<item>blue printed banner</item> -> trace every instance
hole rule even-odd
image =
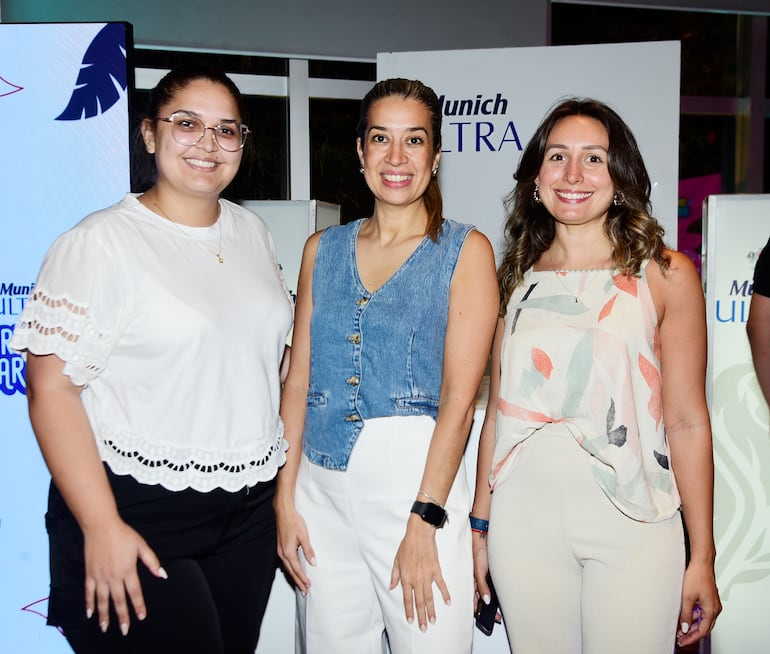
[[[27,419],[24,360],[7,348],[12,330],[33,287],[44,254],[55,238],[90,212],[118,201],[129,189],[129,130],[127,93],[128,81],[127,52],[130,47],[130,26],[123,23],[90,23],[86,24],[0,24],[0,122],[3,126],[3,162],[0,183],[2,237],[0,246],[0,496],[0,652],[51,653],[71,651],[61,633],[45,624],[49,585],[47,542],[43,522],[49,478]]]

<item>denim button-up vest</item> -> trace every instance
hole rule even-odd
[[[363,219],[346,225],[330,227],[320,236],[313,273],[312,294],[310,377],[302,449],[311,462],[330,469],[346,469],[352,449],[366,419],[389,416],[428,415],[437,418],[451,283],[462,246],[472,226],[445,220],[437,243],[426,236],[417,248],[387,282],[373,293],[366,290],[359,277],[356,262],[356,241]]]

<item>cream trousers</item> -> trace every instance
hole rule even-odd
[[[488,542],[491,577],[498,593],[512,651],[516,654],[671,654],[674,648],[684,567],[683,527],[679,515],[658,523],[641,523],[622,514],[600,489],[591,472],[589,456],[563,427],[548,424],[521,445],[525,448],[510,477],[497,486],[492,496]]]

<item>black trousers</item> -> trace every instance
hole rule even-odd
[[[170,491],[158,485],[141,484],[131,477],[115,475],[106,468],[122,518],[142,535],[158,556],[168,575],[168,580],[157,579],[138,560],[138,570],[148,615],[141,623],[132,612],[130,632],[126,637],[121,634],[116,616],[112,610],[107,634],[100,632],[97,614],[87,621],[84,594],[85,570],[82,533],[55,486],[51,484],[46,522],[50,544],[51,586],[48,623],[61,628],[74,651],[80,654],[98,653],[111,654],[171,654],[176,652],[210,654],[253,654],[277,565],[275,522],[272,504],[274,480],[232,493],[219,489],[204,493],[192,490]]]

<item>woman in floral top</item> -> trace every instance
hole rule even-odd
[[[675,638],[684,646],[708,634],[721,607],[715,582],[712,524],[713,470],[710,423],[705,398],[706,333],[704,299],[697,272],[687,257],[663,246],[663,229],[650,214],[650,182],[635,139],[621,118],[605,104],[589,99],[570,99],[559,104],[543,121],[520,159],[506,227],[506,248],[498,274],[503,306],[495,341],[489,403],[480,443],[478,481],[472,519],[477,588],[481,598],[488,599],[487,571],[495,584],[514,653],[671,654]],[[690,540],[689,563],[686,567],[681,508]]]

